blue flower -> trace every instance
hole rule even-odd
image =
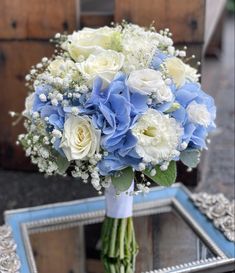
[[[41,101],[39,97],[42,93],[43,94],[47,97],[50,92],[53,92],[53,87],[47,84],[43,84],[35,87],[35,97],[33,107],[33,112],[38,112],[41,118],[44,120],[47,118],[47,130],[51,132],[54,128],[59,130],[63,130],[65,119],[65,112],[61,104],[59,104],[56,106],[51,105],[51,104],[50,100],[42,101]],[[57,138],[53,145],[54,148],[62,155],[63,155],[63,151],[62,150],[59,146],[60,146],[60,140],[61,139]]]
[[[61,105],[55,106],[49,105],[49,104],[42,107],[42,109],[40,111],[40,115],[44,120],[47,116],[48,120],[48,124],[52,125],[54,129],[55,128],[61,130],[63,129],[65,120],[65,114]]]
[[[138,169],[138,166],[141,161],[140,157],[139,157],[135,151],[136,150],[132,150],[129,154],[124,157],[120,156],[118,152],[111,153],[98,163],[98,167],[101,175],[105,176],[115,171],[121,170],[129,166],[131,166],[135,168],[136,169]]]
[[[95,80],[91,97],[85,106],[88,112],[92,114],[92,119],[94,126],[102,131],[102,142],[101,144],[104,149],[109,152],[109,156],[103,159],[99,166],[102,174],[104,175],[112,171],[121,169],[130,165],[135,165],[138,160],[133,151],[137,141],[135,137],[131,134],[131,129],[140,114],[144,113],[147,109],[147,96],[136,93],[131,93],[125,82],[126,78],[124,74],[120,73],[115,78],[105,90],[101,90],[102,86],[102,80],[98,78]],[[107,167],[111,161],[114,163]]]
[[[214,122],[216,115],[216,109],[213,98],[202,91],[200,85],[196,83],[187,83],[175,91],[175,101],[180,104],[180,108],[176,111],[171,114],[177,121],[181,123],[184,129],[184,134],[181,141],[188,143],[189,147],[201,149],[199,148],[205,148],[206,146],[205,140],[209,132],[215,128],[215,124]],[[196,122],[192,122],[187,111],[187,107],[193,103],[206,107],[207,110],[210,116],[209,124],[206,126]]]
[[[41,101],[39,97],[42,93],[43,94],[47,97],[50,92],[53,92],[53,87],[47,84],[44,84],[36,86],[35,91],[35,98],[33,106],[33,112],[39,112],[41,118],[46,119],[44,118],[48,118],[48,119],[47,123],[52,126],[51,129],[55,128],[60,130],[63,129],[64,123],[65,113],[61,104],[56,105],[58,106],[53,106],[49,100],[47,100],[44,102]]]
[[[159,70],[160,69],[160,65],[163,63],[165,59],[169,57],[170,56],[159,51],[156,51],[156,52],[153,57],[151,62],[150,67],[151,68],[155,70]]]
[[[50,85],[46,84],[42,84],[35,87],[35,98],[33,106],[33,112],[38,112],[46,105],[50,103],[48,101],[42,102],[39,97],[42,93],[43,94],[46,96],[52,91],[53,91],[53,87]]]

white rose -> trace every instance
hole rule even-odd
[[[104,50],[100,52],[99,53],[90,55],[84,62],[77,64],[78,68],[84,77],[92,84],[93,80],[98,76],[103,79],[105,83],[110,83],[118,71],[120,71],[123,65],[124,61],[124,55],[115,51],[111,50]]]
[[[49,72],[50,70],[51,75],[55,77],[59,77],[63,78],[67,76],[69,74],[74,78],[78,77],[78,70],[75,64],[72,60],[66,59],[65,61],[62,57],[58,57],[50,63],[48,67]]]
[[[206,105],[202,104],[199,104],[194,101],[189,104],[186,110],[188,114],[189,120],[194,123],[199,124],[203,126],[207,127],[210,125],[211,121],[211,115],[207,109]]]
[[[178,87],[182,86],[185,83],[186,79],[186,70],[185,65],[180,59],[176,57],[171,57],[173,58],[167,58],[165,62],[164,62],[166,70],[166,73],[171,77],[176,85]]]
[[[153,109],[149,109],[137,122],[134,126],[132,130],[133,135],[137,138],[136,153],[146,162],[150,162],[155,165],[160,163],[164,161],[169,161],[173,159],[178,153],[177,149],[180,141],[180,137],[183,131],[179,123],[175,119],[161,113]]]
[[[105,26],[105,27],[100,28],[96,29],[88,28],[84,28],[80,31],[76,32],[73,32],[73,34],[68,36],[68,39],[63,46],[69,53],[72,58],[76,61],[80,61],[81,56],[85,58],[87,58],[90,54],[99,52],[100,50],[104,49],[108,49],[112,47],[112,42],[119,39],[120,35],[120,34],[116,29]]]
[[[156,99],[159,103],[161,103],[165,101],[168,102],[172,100],[173,96],[173,95],[170,89],[165,83],[160,72],[152,69],[147,68],[147,69],[138,70],[131,72],[129,77],[127,81],[127,85],[131,87],[133,92],[137,92],[144,95],[155,95]]]
[[[185,69],[186,79],[190,81],[191,82],[198,82],[199,80],[200,75],[198,74],[196,69],[187,64],[185,64]]]
[[[60,147],[61,147],[69,161],[74,160],[84,160],[93,156],[99,150],[100,142],[100,131],[95,129],[91,123],[91,120],[86,116],[77,116],[71,115],[66,121],[64,125],[64,129]]]
[[[26,97],[25,102],[25,109],[22,114],[26,117],[29,118],[32,112],[33,105],[35,100],[35,93],[31,93],[30,95]]]

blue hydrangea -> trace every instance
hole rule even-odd
[[[101,174],[105,175],[111,171],[119,170],[130,165],[138,165],[140,159],[137,155],[134,150],[137,140],[131,133],[131,129],[140,114],[144,113],[148,108],[147,103],[147,96],[136,93],[131,93],[125,82],[126,78],[124,74],[120,73],[115,78],[105,90],[102,90],[102,80],[98,78],[95,80],[91,97],[87,102],[86,106],[86,110],[92,115],[92,119],[94,126],[102,131],[102,147],[108,152],[108,156],[106,157],[100,162],[99,167]]]
[[[42,93],[43,94],[47,96],[48,96],[49,93],[53,91],[53,87],[50,85],[46,84],[42,84],[35,87],[35,97],[33,107],[33,112],[40,112],[41,110],[44,106],[49,104],[49,102],[48,101],[44,102],[41,101],[39,97]]]
[[[165,59],[169,57],[170,56],[166,54],[159,51],[156,51],[156,52],[153,57],[150,65],[150,68],[156,70],[160,70],[160,67],[162,63],[163,63]]]
[[[176,111],[171,114],[179,123],[181,123],[184,129],[184,134],[181,141],[188,143],[189,147],[201,149],[206,147],[205,139],[210,131],[216,127],[214,122],[216,115],[216,109],[213,98],[205,93],[201,88],[200,84],[194,83],[187,83],[183,86],[175,91],[175,101],[180,104],[180,108]],[[199,124],[191,122],[188,115],[187,110],[188,105],[193,102],[200,104],[205,105],[207,109],[210,114],[211,120],[209,126],[203,126]]]

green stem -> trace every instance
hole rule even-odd
[[[120,253],[119,251],[120,259],[124,259],[125,255],[124,244],[124,240],[126,229],[127,219],[125,218],[123,219],[121,219],[120,228],[120,232],[119,245]]]
[[[115,247],[117,235],[118,221],[118,219],[111,219],[113,220],[112,231],[111,236],[110,240],[111,238],[109,253],[109,257],[114,258],[115,256]]]
[[[102,234],[101,238],[102,240],[102,258],[105,270],[105,273],[134,273],[136,256],[138,251],[138,247],[136,243],[135,235],[132,218],[117,219],[106,217],[102,229]]]

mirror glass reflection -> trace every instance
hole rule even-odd
[[[216,256],[210,249],[196,234],[175,209],[173,209],[169,212],[135,217],[134,220],[137,240],[139,244],[140,250],[137,258],[136,273],[139,273],[156,269],[187,263],[194,261],[211,258]],[[30,240],[38,272],[43,273],[53,272],[60,273],[104,273],[100,258],[100,236],[102,223],[98,223],[64,229],[57,229],[56,225],[54,230],[46,232],[41,232],[30,230]]]

